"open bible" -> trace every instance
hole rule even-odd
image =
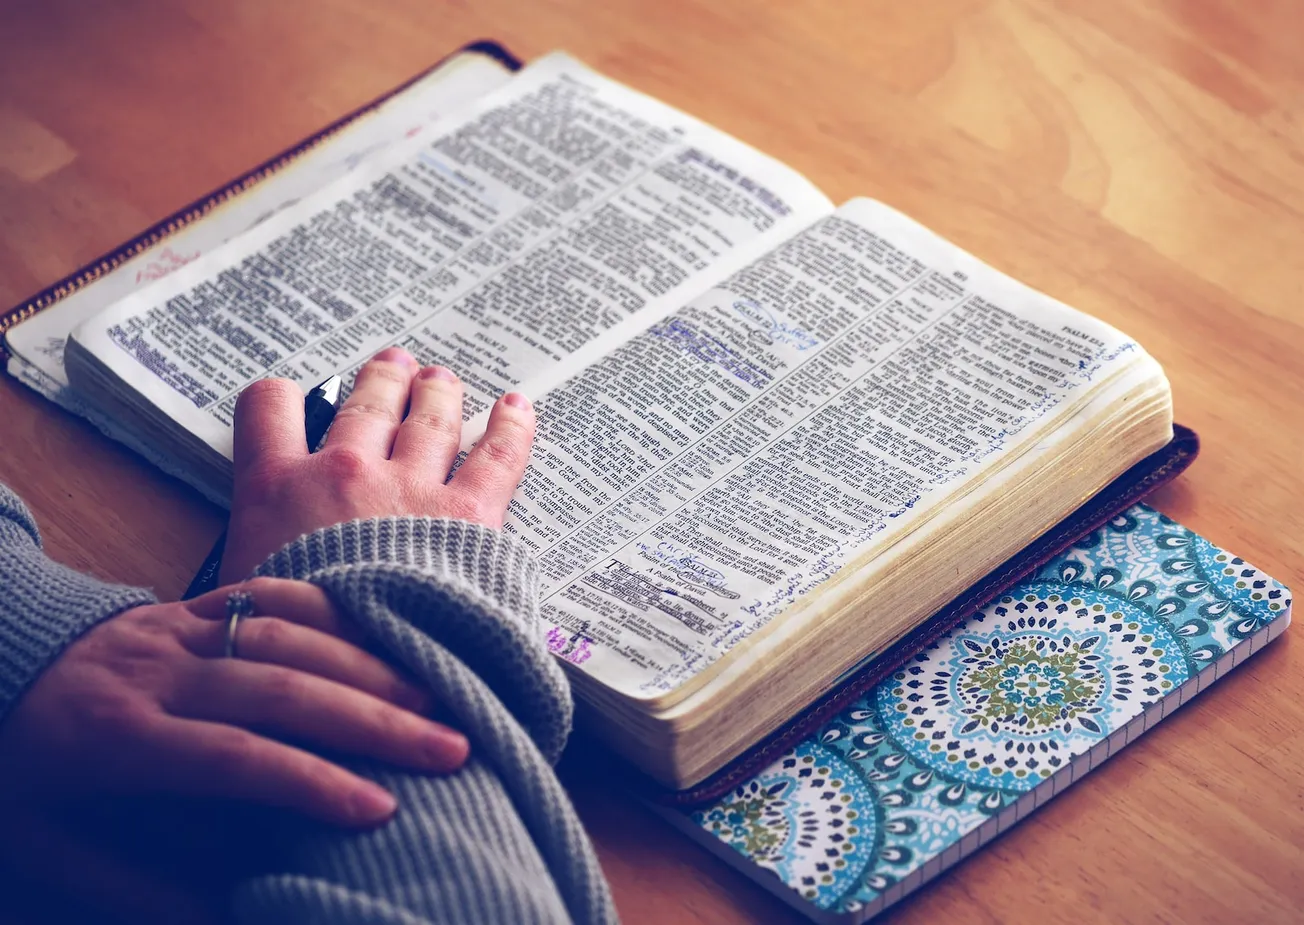
[[[481,436],[488,407],[503,390],[520,389],[536,401],[540,426],[531,464],[504,526],[537,554],[548,645],[567,668],[588,726],[653,777],[678,789],[702,780],[846,678],[1172,437],[1171,390],[1157,362],[1121,332],[1005,276],[881,203],[859,198],[837,207],[797,172],[704,124],[553,53],[513,75],[482,60],[430,76],[421,92],[445,94],[446,111],[413,132],[408,113],[358,127],[350,144],[368,155],[290,196],[160,277],[105,298],[86,288],[76,316],[39,315],[12,330],[8,343],[27,381],[40,385],[33,344],[62,355],[67,385],[46,369],[46,389],[218,501],[229,492],[233,407],[240,390],[262,376],[291,377],[306,388],[338,371],[348,379],[367,358],[392,343],[457,372],[466,386],[465,447]]]

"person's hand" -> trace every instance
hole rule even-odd
[[[359,632],[342,621],[321,589],[303,582],[260,577],[239,587],[251,594],[256,613],[241,620],[236,630],[237,658],[226,657],[225,601],[234,588],[221,588],[188,602],[140,606],[102,622],[72,644],[34,683],[0,727],[0,800],[166,792],[254,801],[299,811],[330,823],[365,826],[381,823],[395,811],[395,798],[377,785],[291,743],[356,755],[430,772],[453,772],[466,761],[469,746],[464,736],[421,715],[430,708],[428,696],[357,644]]]
[[[226,582],[244,577],[281,546],[316,529],[352,519],[399,515],[450,517],[500,528],[509,502],[527,464],[534,431],[535,417],[527,398],[515,392],[501,397],[493,408],[484,434],[450,481],[448,475],[459,450],[462,422],[463,387],[455,375],[445,367],[421,367],[407,351],[391,346],[359,370],[352,393],[337,414],[322,449],[309,455],[304,438],[304,395],[289,380],[267,379],[253,383],[241,394],[235,412],[233,505],[221,573]]]

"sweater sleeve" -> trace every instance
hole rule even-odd
[[[368,632],[381,652],[420,678],[471,741],[471,761],[456,775],[431,776],[358,762],[349,765],[392,791],[400,801],[397,816],[376,830],[357,833],[306,827],[291,834],[280,869],[242,884],[235,898],[236,920],[247,925],[294,922],[404,924],[457,922],[614,922],[614,909],[593,850],[552,769],[569,733],[572,706],[565,678],[544,647],[538,628],[536,568],[525,547],[500,532],[466,522],[420,518],[388,518],[340,524],[305,536],[279,551],[260,567],[259,574],[312,581],[324,589],[340,609]]]
[[[157,602],[155,596],[147,590],[105,583],[52,561],[42,550],[39,532],[29,511],[9,489],[0,484],[0,723],[5,719],[37,677],[62,653],[69,644],[97,623],[129,608]]]

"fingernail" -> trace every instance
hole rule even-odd
[[[469,753],[469,743],[466,737],[453,730],[436,726],[427,733],[426,749],[429,766],[432,770],[455,770],[463,765]]]
[[[450,382],[454,382],[458,381],[458,377],[448,368],[441,366],[430,366],[422,369],[420,374],[421,378],[427,379],[432,378]]]
[[[518,392],[509,392],[503,396],[504,403],[510,406],[522,409],[527,409],[531,407],[529,399],[524,395]]]
[[[415,359],[408,351],[401,347],[397,346],[392,346],[386,348],[378,353],[374,359],[378,360],[394,362],[399,362],[410,367],[415,367],[419,365]]]
[[[397,801],[393,795],[377,785],[368,784],[358,788],[353,794],[351,801],[354,814],[360,822],[368,822],[381,821],[393,815],[397,808]]]

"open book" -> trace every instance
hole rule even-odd
[[[532,462],[504,527],[536,551],[549,645],[568,668],[587,723],[620,752],[670,787],[689,787],[741,753],[1172,438],[1171,391],[1159,365],[1123,333],[1010,279],[882,204],[860,198],[837,207],[795,171],[710,127],[554,53],[512,76],[483,58],[462,66],[457,93],[435,73],[421,91],[475,98],[408,138],[404,116],[358,127],[351,143],[376,152],[353,169],[322,172],[321,183],[156,281],[104,299],[88,287],[74,327],[45,313],[14,329],[8,341],[18,364],[34,364],[32,342],[56,347],[60,332],[25,333],[39,323],[70,330],[63,356],[69,388],[59,398],[218,500],[229,491],[232,411],[239,391],[262,376],[289,376],[306,388],[338,371],[348,379],[367,358],[391,343],[455,370],[466,384],[466,446],[481,436],[488,407],[503,390],[520,389],[537,401],[540,428]]]

